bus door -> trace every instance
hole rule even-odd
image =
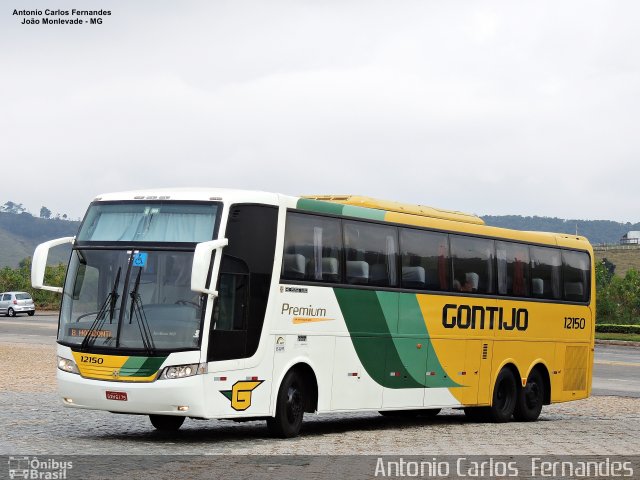
[[[240,204],[231,207],[225,235],[229,242],[223,250],[218,287],[219,295],[215,302],[209,335],[208,361],[231,360],[251,357],[257,350],[262,330],[269,293],[275,250],[278,211],[276,207],[262,205]]]

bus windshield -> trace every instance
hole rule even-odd
[[[96,202],[90,206],[77,237],[77,242],[155,242],[194,243],[212,240],[219,206],[215,203],[196,204],[159,202]]]
[[[195,349],[199,347],[203,302],[202,297],[190,289],[190,281],[193,251],[153,251],[90,249],[75,249],[72,254],[63,296],[58,337],[59,342],[71,346],[129,350],[143,350],[150,355],[156,351]]]

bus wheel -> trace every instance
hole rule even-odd
[[[290,438],[298,435],[302,424],[305,407],[305,400],[304,383],[302,379],[294,370],[290,370],[285,376],[279,390],[276,402],[276,413],[275,417],[267,419],[267,425],[269,430],[272,435],[282,438]]]
[[[508,422],[512,416],[517,402],[518,390],[514,376],[508,368],[503,368],[497,377],[493,392],[492,406],[488,408],[488,419],[493,422],[498,423]]]
[[[160,415],[149,415],[150,420],[152,424],[157,430],[162,431],[177,431],[182,425],[184,423],[185,417],[180,416]]]
[[[541,375],[538,370],[533,370],[527,379],[526,386],[520,390],[518,396],[514,412],[514,418],[519,421],[535,421],[540,415],[544,401],[545,392],[544,391],[544,383]]]

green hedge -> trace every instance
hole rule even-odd
[[[640,334],[640,325],[623,325],[601,324],[596,324],[595,332],[602,333],[611,333],[634,334]]]

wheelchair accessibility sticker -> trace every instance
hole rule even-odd
[[[147,262],[148,254],[149,253],[143,252],[138,252],[133,254],[133,266],[136,267],[145,267]]]

